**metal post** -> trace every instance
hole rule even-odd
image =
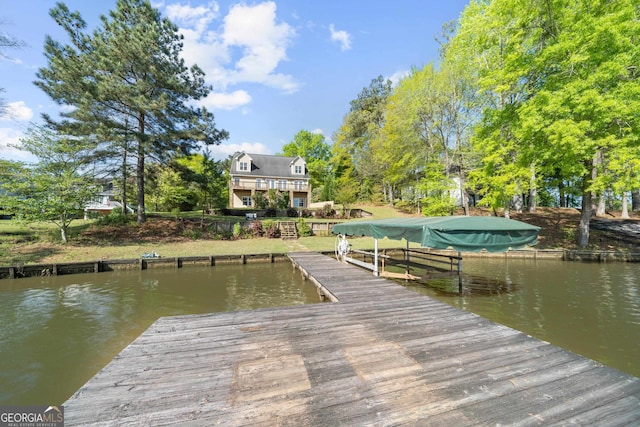
[[[379,276],[378,265],[378,238],[374,239],[374,268],[373,272],[374,276]]]
[[[459,293],[462,294],[462,261],[461,252],[458,251],[458,268],[459,288]]]

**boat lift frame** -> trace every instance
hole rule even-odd
[[[409,241],[407,241],[406,251],[404,250],[405,257],[406,273],[397,273],[385,271],[384,267],[385,263],[385,259],[390,259],[391,257],[379,253],[378,244],[378,239],[374,238],[374,252],[352,249],[347,240],[347,236],[339,233],[336,237],[335,249],[334,251],[337,259],[342,262],[356,265],[369,270],[376,276],[409,280],[417,280],[421,277],[410,274],[410,253],[415,252],[425,254],[424,252],[412,251],[409,247]],[[457,260],[457,268],[459,291],[462,292],[462,259],[461,252],[457,251],[457,256],[434,254],[428,254],[432,256],[441,256],[449,258],[452,269],[453,271],[453,259]],[[373,263],[359,260],[349,256],[350,253],[357,253],[373,257]],[[438,260],[430,260],[437,262],[445,262]],[[382,269],[378,268],[381,264]]]

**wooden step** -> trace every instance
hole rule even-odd
[[[281,238],[284,240],[297,239],[298,237],[296,225],[295,221],[281,221],[279,224],[281,234]]]

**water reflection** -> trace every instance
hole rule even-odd
[[[302,304],[319,302],[315,286],[307,281],[289,263],[273,264],[232,265],[209,268],[158,269],[0,281],[0,405],[40,405],[61,404],[75,391],[154,321],[161,316],[228,311]]]
[[[562,347],[640,377],[640,301],[639,288],[640,264],[616,263],[604,264],[535,260],[476,259],[470,258],[464,261],[465,282],[470,286],[461,293],[441,290],[442,286],[457,291],[457,279],[450,279],[449,283],[436,288],[417,284],[405,284],[417,291],[545,340]]]

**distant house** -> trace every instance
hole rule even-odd
[[[84,219],[88,219],[90,213],[96,213],[100,215],[105,215],[111,213],[115,208],[122,207],[122,202],[115,200],[117,195],[114,186],[113,182],[107,181],[102,183],[102,190],[95,196],[94,200],[86,205],[84,209]],[[127,206],[127,213],[133,213],[133,209]]]
[[[245,153],[241,151],[233,156],[230,171],[229,196],[229,208],[253,207],[256,193],[266,193],[271,189],[277,190],[288,193],[291,207],[305,208],[309,206],[311,199],[311,186],[305,160],[299,156],[291,157]]]

